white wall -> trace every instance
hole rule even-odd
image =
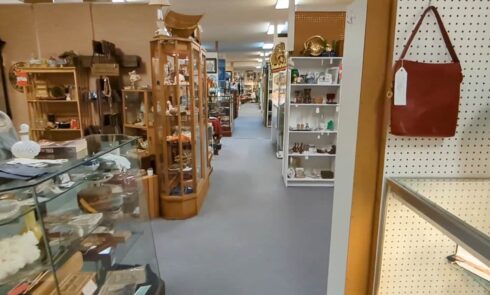
[[[343,67],[343,78],[341,92],[338,141],[337,139],[336,181],[334,191],[331,238],[329,261],[327,295],[339,295],[344,294],[345,288],[348,248],[354,175],[358,119],[363,61],[367,0],[356,0],[345,8],[347,21],[346,26]]]

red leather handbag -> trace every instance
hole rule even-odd
[[[391,133],[395,135],[406,136],[435,137],[449,137],[454,136],[456,130],[460,95],[460,87],[463,77],[460,63],[438,11],[434,6],[430,6],[424,12],[415,27],[399,59],[394,65],[394,74],[402,68],[406,71],[406,79],[398,79],[403,81],[401,88],[395,74],[394,83],[394,94],[391,110]],[[406,54],[428,11],[433,11],[447,48],[452,59],[452,63],[426,63],[404,60]],[[404,93],[401,102],[398,98],[400,93]]]

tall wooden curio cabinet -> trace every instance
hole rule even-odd
[[[206,89],[205,52],[198,43],[193,40],[175,37],[160,37],[151,41],[153,101],[156,114],[155,119],[156,139],[157,173],[160,179],[160,196],[161,212],[164,218],[171,219],[184,219],[197,215],[207,194],[211,169],[209,158],[210,152],[207,142],[207,110]]]

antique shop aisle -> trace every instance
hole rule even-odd
[[[218,157],[213,160],[214,169],[210,191],[204,207],[198,216],[184,221],[174,221],[158,220],[153,223],[159,264],[164,279],[167,285],[167,295],[243,295],[247,294],[266,295],[325,295],[326,285],[333,190],[324,188],[292,188],[286,189],[280,176],[281,161],[275,158],[269,138],[270,129],[262,127],[260,111],[256,104],[241,105],[240,115],[235,122],[234,137],[222,140],[223,148]]]

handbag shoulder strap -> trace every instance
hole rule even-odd
[[[446,46],[449,52],[453,62],[459,62],[457,55],[452,45],[451,41],[440,16],[435,6],[429,6],[423,13],[416,25],[413,31],[404,48],[400,57],[400,60],[403,60],[416,34],[420,28],[426,15],[427,15],[429,11],[433,12],[435,16]]]

